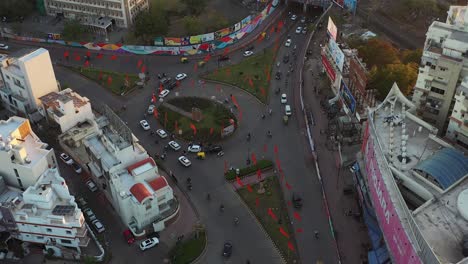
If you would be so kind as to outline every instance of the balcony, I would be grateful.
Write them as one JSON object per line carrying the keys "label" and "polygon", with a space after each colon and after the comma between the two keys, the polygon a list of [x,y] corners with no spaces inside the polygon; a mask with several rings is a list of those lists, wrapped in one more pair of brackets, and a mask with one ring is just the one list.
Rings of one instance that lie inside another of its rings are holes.
{"label": "balcony", "polygon": [[79,239],[79,247],[87,247],[90,241],[90,237],[89,236],[85,236],[85,237]]}
{"label": "balcony", "polygon": [[87,230],[85,225],[83,225],[83,226],[77,229],[77,231],[76,236],[79,237],[85,237],[87,233]]}

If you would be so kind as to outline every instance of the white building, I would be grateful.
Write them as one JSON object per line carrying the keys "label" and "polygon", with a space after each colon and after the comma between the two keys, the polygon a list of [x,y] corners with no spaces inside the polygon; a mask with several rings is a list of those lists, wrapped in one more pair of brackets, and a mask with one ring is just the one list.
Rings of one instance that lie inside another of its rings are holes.
{"label": "white building", "polygon": [[42,48],[37,49],[23,49],[12,53],[7,56],[0,56],[0,70],[3,81],[3,86],[0,86],[0,95],[4,105],[7,109],[16,114],[21,114],[29,117],[40,108],[40,97],[51,92],[58,92],[59,88],[57,83],[48,50]]}
{"label": "white building", "polygon": [[74,92],[69,88],[68,88],[59,92],[51,92],[39,98],[43,108],[40,112],[50,121],[53,121],[59,125],[62,133],[77,125],[79,123],[94,119],[94,115],[92,112],[91,105],[88,98],[80,96],[80,95]]}
{"label": "white building", "polygon": [[468,74],[468,17],[467,6],[450,6],[445,24],[444,22],[434,21],[429,28],[427,33],[420,65],[419,70],[418,78],[414,89],[413,102],[418,109],[417,114],[425,120],[439,129],[439,135],[444,135],[449,121],[448,117],[451,115],[456,88]]}
{"label": "white building", "polygon": [[71,247],[79,253],[82,247],[86,247],[91,239],[87,235],[87,229],[84,217],[81,211],[75,202],[74,197],[70,194],[65,181],[60,175],[56,168],[51,168],[44,172],[35,184],[27,188],[22,194],[14,191],[6,186],[0,177],[0,195],[2,219],[1,223],[10,222],[5,227],[10,233],[14,237],[24,242],[43,244],[47,247],[63,253]]}
{"label": "white building", "polygon": [[106,29],[113,24],[119,27],[127,28],[133,23],[138,13],[149,9],[149,0],[109,0],[87,1],[65,0],[45,0],[44,3],[47,14],[53,16],[63,16],[70,19],[79,19],[83,24],[100,28]]}
{"label": "white building", "polygon": [[450,117],[449,123],[446,135],[447,139],[448,138],[454,142],[468,150],[468,77],[465,77],[463,81],[460,86],[459,86],[455,95],[455,103],[453,107],[452,115]]}
{"label": "white building", "polygon": [[12,117],[7,120],[0,120],[0,176],[3,176],[7,185],[18,188],[24,191],[28,187],[34,185],[42,174],[49,168],[57,166],[54,152],[47,144],[42,142],[35,134],[32,130],[30,125],[29,120],[19,117]]}

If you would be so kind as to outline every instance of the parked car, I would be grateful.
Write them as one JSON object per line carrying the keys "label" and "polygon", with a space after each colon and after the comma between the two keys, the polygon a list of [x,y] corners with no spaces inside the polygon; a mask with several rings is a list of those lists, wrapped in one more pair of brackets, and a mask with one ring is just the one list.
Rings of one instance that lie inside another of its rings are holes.
{"label": "parked car", "polygon": [[181,164],[186,167],[189,167],[191,164],[190,160],[188,158],[184,156],[180,156],[178,159]]}
{"label": "parked car", "polygon": [[83,171],[82,170],[81,166],[76,163],[74,163],[71,165],[74,170],[77,174],[79,174]]}
{"label": "parked car", "polygon": [[86,201],[83,197],[78,197],[77,199],[76,197],[76,202],[81,209],[82,209],[86,208],[88,203]]}
{"label": "parked car", "polygon": [[291,39],[287,39],[285,43],[286,48],[287,47],[290,47],[292,42],[292,40]]}
{"label": "parked car", "polygon": [[9,46],[5,44],[0,43],[0,49],[4,50],[8,50],[9,48]]}
{"label": "parked car", "polygon": [[162,129],[158,129],[157,131],[156,129],[156,133],[162,138],[163,138],[163,139],[168,137],[168,135],[166,131]]}
{"label": "parked car", "polygon": [[95,192],[98,191],[97,185],[91,180],[87,180],[89,181],[86,181],[86,185],[91,192]]}
{"label": "parked car", "polygon": [[171,78],[169,77],[165,77],[161,79],[160,80],[160,85],[164,85],[163,86],[171,81]]}
{"label": "parked car", "polygon": [[85,217],[88,218],[89,221],[93,221],[97,219],[96,215],[94,213],[90,208],[87,208],[82,211],[83,212]]}
{"label": "parked car", "polygon": [[232,249],[233,247],[231,243],[229,242],[225,242],[223,248],[223,249],[222,255],[225,257],[230,257],[232,254]]}
{"label": "parked car", "polygon": [[300,26],[296,28],[295,32],[296,34],[300,34],[302,31],[302,27]]}
{"label": "parked car", "polygon": [[287,116],[291,116],[292,114],[291,108],[290,105],[285,105],[285,115]]}
{"label": "parked car", "polygon": [[105,227],[103,225],[100,221],[101,220],[96,219],[92,221],[92,225],[97,232],[100,233],[104,232],[105,231]]}
{"label": "parked car", "polygon": [[223,150],[222,146],[218,145],[212,145],[208,147],[208,152],[213,153],[218,153]]}
{"label": "parked car", "polygon": [[126,229],[123,233],[124,238],[126,242],[130,245],[134,243],[135,242],[135,238],[132,233],[129,229]]}
{"label": "parked car", "polygon": [[155,237],[144,240],[140,244],[140,248],[143,252],[144,251],[155,246],[159,244],[159,239]]}
{"label": "parked car", "polygon": [[306,21],[306,17],[302,17],[300,21],[301,23],[305,23]]}
{"label": "parked car", "polygon": [[60,159],[65,163],[68,165],[70,165],[74,163],[73,159],[72,159],[65,153],[61,153],[60,155]]}
{"label": "parked car", "polygon": [[300,208],[301,208],[303,204],[303,200],[302,199],[297,193],[293,193],[292,196],[292,202],[295,208],[299,209]]}
{"label": "parked car", "polygon": [[148,115],[149,114],[153,114],[154,113],[155,105],[151,104],[150,104],[147,110]]}
{"label": "parked car", "polygon": [[244,52],[243,55],[244,57],[248,57],[254,54],[252,51],[248,50]]}
{"label": "parked car", "polygon": [[145,131],[148,131],[150,129],[150,125],[149,124],[146,120],[142,120],[141,119],[140,124]]}
{"label": "parked car", "polygon": [[282,104],[286,104],[287,102],[287,96],[284,92],[281,96],[281,102]]}
{"label": "parked car", "polygon": [[171,81],[167,83],[163,86],[165,88],[163,89],[170,90],[171,90],[177,86],[177,80],[172,80],[174,81]]}
{"label": "parked car", "polygon": [[180,143],[179,145],[176,141],[171,141],[167,144],[175,151],[177,151],[181,149]]}
{"label": "parked car", "polygon": [[302,32],[302,34],[306,34],[307,32],[307,27],[303,27]]}
{"label": "parked car", "polygon": [[291,20],[294,21],[297,19],[297,15],[293,14],[291,17]]}
{"label": "parked car", "polygon": [[166,89],[162,90],[159,94],[159,98],[165,98],[170,92],[170,90]]}
{"label": "parked car", "polygon": [[200,145],[192,145],[188,147],[188,152],[197,153],[201,151],[202,150]]}
{"label": "parked car", "polygon": [[184,73],[180,73],[176,75],[175,79],[179,81],[185,79],[187,76],[188,75]]}

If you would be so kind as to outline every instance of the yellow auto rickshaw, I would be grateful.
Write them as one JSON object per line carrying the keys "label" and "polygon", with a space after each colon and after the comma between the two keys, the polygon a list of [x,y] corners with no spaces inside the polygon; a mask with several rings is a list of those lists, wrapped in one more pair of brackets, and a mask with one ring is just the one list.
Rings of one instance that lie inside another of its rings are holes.
{"label": "yellow auto rickshaw", "polygon": [[289,119],[287,115],[284,115],[283,117],[283,121],[286,126],[288,123],[288,119]]}
{"label": "yellow auto rickshaw", "polygon": [[199,67],[204,67],[206,63],[205,61],[199,61],[198,64]]}
{"label": "yellow auto rickshaw", "polygon": [[205,152],[198,152],[197,155],[197,159],[199,159],[204,160],[205,158],[205,154],[206,156]]}
{"label": "yellow auto rickshaw", "polygon": [[181,57],[180,60],[181,63],[188,63],[188,58],[186,57]]}

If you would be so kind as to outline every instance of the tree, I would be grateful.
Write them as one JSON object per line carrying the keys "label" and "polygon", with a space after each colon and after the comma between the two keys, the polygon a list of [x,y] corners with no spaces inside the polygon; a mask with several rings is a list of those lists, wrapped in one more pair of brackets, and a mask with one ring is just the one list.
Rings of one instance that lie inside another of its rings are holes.
{"label": "tree", "polygon": [[414,50],[403,50],[401,53],[401,59],[402,63],[406,64],[409,63],[414,63],[419,64],[421,60],[422,54],[422,49],[418,49]]}
{"label": "tree", "polygon": [[383,66],[389,64],[400,63],[397,49],[390,44],[390,43],[377,38],[373,38],[369,40],[365,44],[358,47],[359,56],[361,57],[370,69],[374,66]]}
{"label": "tree", "polygon": [[202,13],[205,9],[207,4],[207,0],[182,0],[182,2],[186,5],[187,9],[191,15],[198,15]]}
{"label": "tree", "polygon": [[151,43],[152,39],[157,36],[166,35],[168,31],[169,25],[167,18],[163,10],[159,9],[152,9],[152,12],[142,12],[138,14],[135,21],[135,25],[134,34],[138,37],[147,42]]}
{"label": "tree", "polygon": [[202,24],[201,25],[200,19],[194,16],[185,16],[183,19],[184,28],[185,28],[187,34],[190,35],[197,35],[204,32],[203,31]]}
{"label": "tree", "polygon": [[383,67],[373,67],[370,72],[370,77],[369,82],[367,88],[377,90],[377,99],[382,100],[386,97],[394,82],[396,82],[401,91],[407,96],[412,90],[416,82],[418,71],[418,64],[412,63],[404,64],[398,63],[396,64],[390,64]]}
{"label": "tree", "polygon": [[71,20],[66,22],[65,21],[63,32],[62,30],[62,35],[61,35],[64,40],[72,41],[73,40],[78,41],[76,40],[81,40],[86,32],[86,28],[82,25],[80,23],[78,20]]}
{"label": "tree", "polygon": [[33,0],[1,0],[0,3],[0,16],[4,16],[8,18],[8,19],[15,20],[19,18],[20,17],[25,17],[32,13],[34,9],[35,1]]}
{"label": "tree", "polygon": [[218,12],[212,11],[207,14],[208,19],[207,28],[207,32],[216,31],[227,27],[230,25],[228,19],[222,14]]}

